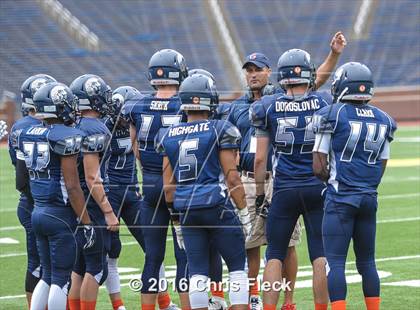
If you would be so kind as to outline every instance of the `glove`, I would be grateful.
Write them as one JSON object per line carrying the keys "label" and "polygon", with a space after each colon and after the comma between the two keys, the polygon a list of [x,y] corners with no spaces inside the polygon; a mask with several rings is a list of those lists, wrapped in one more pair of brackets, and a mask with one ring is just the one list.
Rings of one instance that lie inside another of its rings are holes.
{"label": "glove", "polygon": [[269,205],[267,201],[263,206],[261,206],[260,210],[258,215],[263,218],[267,218],[269,209],[268,211]]}
{"label": "glove", "polygon": [[91,248],[95,244],[96,238],[96,233],[94,227],[90,225],[84,225],[82,226],[83,228],[84,242],[83,249],[85,250]]}
{"label": "glove", "polygon": [[175,232],[177,241],[179,248],[185,250],[185,245],[180,224],[173,224],[173,225]]}
{"label": "glove", "polygon": [[252,224],[250,218],[249,212],[247,207],[244,208],[239,210],[238,211],[238,216],[243,228],[243,229],[246,239],[248,239],[250,235],[252,227]]}
{"label": "glove", "polygon": [[7,129],[7,125],[5,121],[1,120],[0,121],[0,139],[1,139],[8,134]]}
{"label": "glove", "polygon": [[266,218],[268,213],[268,209],[269,205],[266,199],[265,194],[261,194],[263,195],[257,195],[256,198],[255,202],[256,208],[256,214],[264,218]]}
{"label": "glove", "polygon": [[171,220],[173,222],[179,222],[180,220],[179,213],[176,212],[173,206],[173,202],[169,202],[171,203],[167,203],[167,207],[169,211]]}

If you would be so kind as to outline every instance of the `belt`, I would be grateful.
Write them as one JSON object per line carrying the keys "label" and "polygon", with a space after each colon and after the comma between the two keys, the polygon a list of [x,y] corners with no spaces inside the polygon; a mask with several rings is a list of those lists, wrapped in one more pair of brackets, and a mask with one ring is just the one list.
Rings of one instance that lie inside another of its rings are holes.
{"label": "belt", "polygon": [[[247,171],[243,170],[241,175],[246,177],[248,178],[255,179],[255,175],[254,172]],[[270,176],[270,173],[266,172],[265,179],[265,180],[269,180]]]}

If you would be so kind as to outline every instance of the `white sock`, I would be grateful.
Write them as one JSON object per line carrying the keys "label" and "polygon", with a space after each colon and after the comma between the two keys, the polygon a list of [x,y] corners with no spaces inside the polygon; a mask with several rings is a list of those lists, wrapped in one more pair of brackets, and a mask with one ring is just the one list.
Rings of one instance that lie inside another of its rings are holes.
{"label": "white sock", "polygon": [[207,285],[208,277],[203,275],[193,275],[190,279],[189,295],[190,303],[192,309],[201,308],[207,308],[208,306],[208,298]]}
{"label": "white sock", "polygon": [[[159,274],[159,281],[163,281],[158,283],[165,283],[163,282],[164,280],[162,279],[165,279],[165,270],[164,263],[162,263],[160,267]],[[161,292],[161,290],[158,291]]]}
{"label": "white sock", "polygon": [[113,294],[121,292],[120,291],[120,278],[118,272],[118,263],[117,259],[109,258],[108,261],[108,275],[105,284],[109,294]]}
{"label": "white sock", "polygon": [[63,289],[58,286],[59,285],[53,284],[52,283],[50,290],[48,301],[48,309],[61,310],[66,310],[67,298],[67,284]]}
{"label": "white sock", "polygon": [[248,303],[249,288],[247,272],[243,271],[235,271],[229,273],[229,281],[230,285],[229,296],[231,305],[247,305]]}
{"label": "white sock", "polygon": [[48,298],[50,287],[46,282],[41,279],[36,286],[32,295],[31,303],[31,307],[30,310],[45,310],[46,307],[48,302]]}

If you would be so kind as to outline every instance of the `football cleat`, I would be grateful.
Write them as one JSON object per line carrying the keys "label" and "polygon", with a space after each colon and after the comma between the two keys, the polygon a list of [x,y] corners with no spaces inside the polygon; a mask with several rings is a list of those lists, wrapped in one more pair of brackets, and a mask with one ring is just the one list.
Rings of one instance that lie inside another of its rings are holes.
{"label": "football cleat", "polygon": [[213,296],[209,299],[208,308],[208,309],[213,310],[224,310],[228,309],[227,303],[226,303],[225,299],[220,297],[214,296]]}
{"label": "football cleat", "polygon": [[175,305],[172,301],[167,308],[161,309],[162,310],[181,310],[181,308],[179,308],[176,304]]}
{"label": "football cleat", "polygon": [[251,297],[250,295],[249,308],[251,310],[262,310],[263,308],[262,304],[262,300],[261,300],[260,296],[256,295],[252,295]]}
{"label": "football cleat", "polygon": [[297,308],[296,309],[296,304],[284,304],[281,309],[282,310],[296,310]]}

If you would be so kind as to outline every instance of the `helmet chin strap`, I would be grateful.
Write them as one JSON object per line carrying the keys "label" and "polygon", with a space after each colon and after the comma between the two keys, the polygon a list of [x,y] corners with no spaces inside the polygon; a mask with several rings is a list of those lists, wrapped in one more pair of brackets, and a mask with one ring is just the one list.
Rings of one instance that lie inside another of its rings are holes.
{"label": "helmet chin strap", "polygon": [[338,103],[346,93],[348,91],[348,87],[344,88],[344,89],[338,97],[337,100]]}

